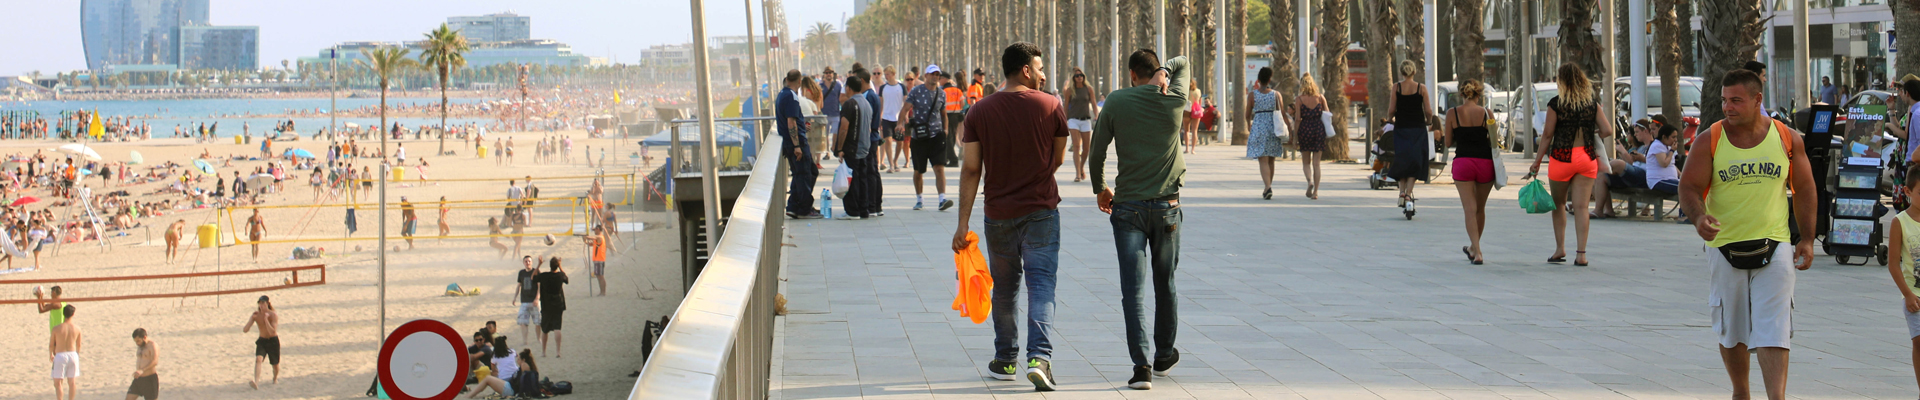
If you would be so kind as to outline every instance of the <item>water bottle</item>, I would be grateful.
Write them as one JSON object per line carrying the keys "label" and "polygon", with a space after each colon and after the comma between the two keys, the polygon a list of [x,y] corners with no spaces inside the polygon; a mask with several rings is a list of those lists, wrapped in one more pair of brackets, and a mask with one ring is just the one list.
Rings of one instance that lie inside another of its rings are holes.
{"label": "water bottle", "polygon": [[824,218],[833,218],[831,201],[832,201],[831,193],[829,189],[822,189],[820,199],[821,205],[820,209]]}

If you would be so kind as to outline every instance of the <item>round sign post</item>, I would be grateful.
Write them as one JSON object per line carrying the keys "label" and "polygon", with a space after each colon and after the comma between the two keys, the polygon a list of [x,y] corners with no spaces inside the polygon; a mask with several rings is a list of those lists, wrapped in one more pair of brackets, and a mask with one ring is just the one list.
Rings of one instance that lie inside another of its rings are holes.
{"label": "round sign post", "polygon": [[447,400],[456,398],[463,387],[468,373],[462,339],[453,328],[439,321],[422,319],[408,322],[395,329],[382,344],[377,365],[377,375],[380,387],[392,400]]}

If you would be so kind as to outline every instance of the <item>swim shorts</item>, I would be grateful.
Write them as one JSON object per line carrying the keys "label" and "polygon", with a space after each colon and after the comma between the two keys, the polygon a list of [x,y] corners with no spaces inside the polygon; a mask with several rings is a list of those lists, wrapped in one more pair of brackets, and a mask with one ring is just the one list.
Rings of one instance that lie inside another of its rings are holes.
{"label": "swim shorts", "polygon": [[540,310],[534,302],[520,303],[518,314],[516,318],[516,323],[523,326],[534,325],[540,325],[542,320]]}
{"label": "swim shorts", "polygon": [[52,368],[51,379],[70,379],[80,377],[79,356],[76,352],[68,351],[55,354],[52,361]]}
{"label": "swim shorts", "polygon": [[131,396],[136,396],[141,397],[147,400],[153,400],[158,398],[158,390],[159,386],[158,379],[158,374],[156,374],[135,378],[130,385],[126,393]]}
{"label": "swim shorts", "polygon": [[256,339],[256,345],[255,356],[259,357],[263,356],[267,357],[271,365],[278,365],[281,357],[280,352],[280,342],[277,337],[261,338]]}

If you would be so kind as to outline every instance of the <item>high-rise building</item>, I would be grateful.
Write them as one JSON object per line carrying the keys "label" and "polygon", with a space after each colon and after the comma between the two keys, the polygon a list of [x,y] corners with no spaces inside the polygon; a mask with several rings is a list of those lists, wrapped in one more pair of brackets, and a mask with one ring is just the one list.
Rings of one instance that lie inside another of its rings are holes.
{"label": "high-rise building", "polygon": [[84,51],[89,69],[102,70],[109,65],[124,64],[173,64],[177,63],[178,28],[187,25],[208,23],[209,0],[81,0],[81,15]]}
{"label": "high-rise building", "polygon": [[258,28],[254,26],[214,26],[199,25],[179,27],[178,67],[184,69],[253,70],[258,68]]}
{"label": "high-rise building", "polygon": [[530,18],[509,12],[475,16],[457,16],[448,18],[447,23],[450,28],[460,32],[472,42],[501,42],[525,40],[530,39]]}

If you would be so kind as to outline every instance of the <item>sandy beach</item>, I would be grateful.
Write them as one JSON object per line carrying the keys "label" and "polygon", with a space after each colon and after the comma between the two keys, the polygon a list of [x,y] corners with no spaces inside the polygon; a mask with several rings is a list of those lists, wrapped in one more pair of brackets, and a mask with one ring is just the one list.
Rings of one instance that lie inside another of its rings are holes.
{"label": "sandy beach", "polygon": [[[148,217],[122,237],[108,231],[110,248],[93,242],[61,244],[55,251],[44,252],[41,270],[0,275],[0,299],[30,298],[29,289],[3,280],[56,279],[241,270],[326,264],[326,285],[236,295],[76,303],[74,322],[86,335],[81,353],[80,399],[123,398],[134,368],[135,348],[129,333],[144,327],[160,348],[160,394],[173,399],[316,399],[361,398],[374,378],[379,344],[378,270],[373,241],[325,240],[345,236],[343,199],[322,200],[320,207],[264,208],[269,240],[299,238],[303,242],[263,244],[256,260],[245,245],[202,249],[195,245],[193,226],[217,221],[225,232],[238,228],[213,209],[177,210],[164,216]],[[413,165],[439,146],[435,140],[402,140],[410,155],[405,180],[388,186],[387,328],[416,319],[435,319],[451,325],[465,339],[491,319],[515,347],[541,352],[538,340],[526,341],[515,322],[514,274],[521,268],[518,256],[501,257],[484,238],[437,239],[437,200],[497,200],[505,197],[508,178],[533,177],[542,198],[584,195],[591,183],[588,178],[544,179],[589,176],[597,170],[582,162],[583,153],[615,147],[615,139],[586,139],[585,132],[494,133],[487,139],[513,137],[519,154],[513,166],[474,157],[471,143],[449,139],[446,146],[457,156],[428,156],[430,179],[499,179],[494,181],[421,182]],[[622,232],[608,257],[608,297],[588,297],[586,249],[580,238],[557,234],[557,243],[548,247],[538,236],[526,239],[521,250],[536,257],[560,256],[570,277],[563,353],[550,349],[537,361],[543,378],[575,383],[575,399],[624,397],[634,381],[626,375],[641,366],[640,344],[643,322],[671,313],[681,298],[678,245],[670,214],[618,207],[619,223],[645,223],[642,232]],[[0,334],[10,338],[3,350],[24,360],[0,364],[0,399],[44,398],[52,393],[46,356],[47,318],[31,305],[12,305],[0,312]],[[279,314],[283,357],[280,382],[249,389],[255,334],[241,331],[260,294],[270,295]],[[189,165],[202,151],[217,155],[258,154],[259,144],[196,144],[187,139],[160,139],[142,142],[95,144],[106,162],[126,161],[130,150],[142,152],[148,166],[170,161]],[[535,164],[530,153],[542,135],[571,135],[575,141],[573,163]],[[486,234],[486,218],[501,214],[497,205],[456,210],[448,217],[453,236]],[[263,196],[267,206],[314,205],[315,194],[302,171],[279,192]],[[565,207],[537,208],[529,232],[562,232],[582,218]],[[167,264],[161,234],[177,219],[189,225],[182,258]],[[400,199],[403,195],[418,206],[420,223],[413,250],[400,238]],[[100,188],[98,178],[86,180],[97,191],[127,190],[137,200],[184,199],[179,195],[148,195],[164,183]],[[637,151],[634,138],[606,152],[608,174],[629,173],[626,154]],[[33,154],[65,143],[54,141],[0,142],[0,154]],[[275,154],[294,147],[325,155],[326,141],[275,142]],[[360,209],[358,239],[375,236],[375,210]],[[327,258],[296,261],[289,255],[295,246],[326,248]],[[606,199],[623,203],[630,192],[623,179],[609,178]],[[217,170],[223,176],[265,165],[266,161],[238,161]],[[442,296],[448,283],[481,290],[479,296]],[[207,282],[163,281],[184,290]],[[67,297],[115,295],[68,291]],[[29,207],[36,210],[52,206],[50,199]],[[354,166],[375,165],[377,160],[359,159]],[[35,189],[27,194],[47,198],[46,189]],[[235,212],[231,221],[244,221],[246,214]],[[636,177],[632,194],[641,193]],[[66,207],[51,208],[65,217]]]}

